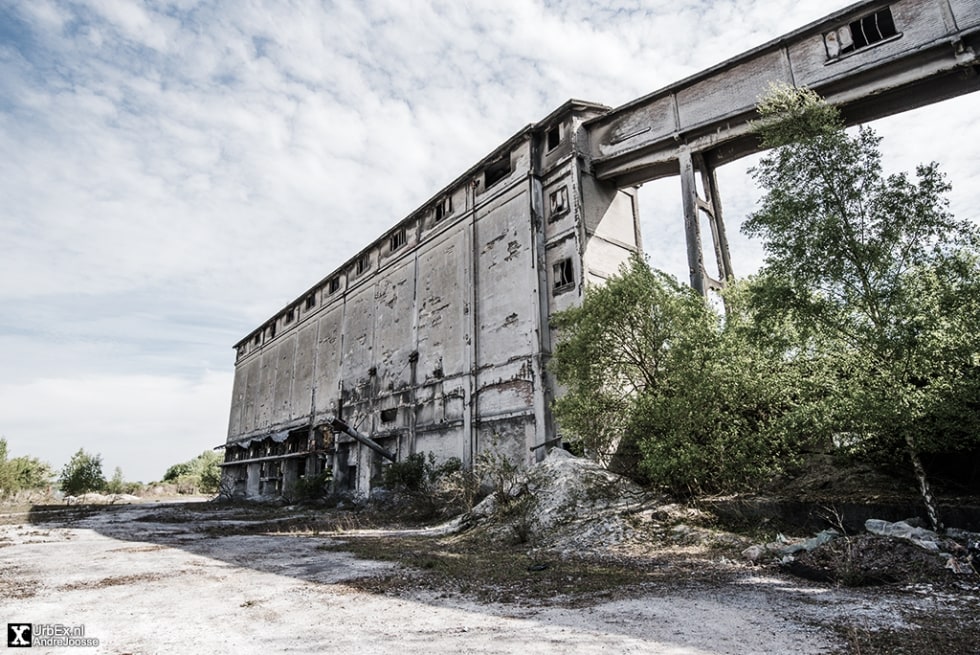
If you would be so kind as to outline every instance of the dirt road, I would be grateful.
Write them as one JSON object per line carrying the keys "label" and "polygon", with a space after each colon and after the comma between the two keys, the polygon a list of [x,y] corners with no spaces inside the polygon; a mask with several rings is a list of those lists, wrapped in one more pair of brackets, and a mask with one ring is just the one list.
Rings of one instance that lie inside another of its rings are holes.
{"label": "dirt road", "polygon": [[[35,648],[32,652],[165,653],[390,653],[400,655],[443,653],[653,653],[693,655],[844,652],[841,636],[827,626],[843,619],[869,625],[902,627],[902,612],[916,611],[916,599],[904,600],[901,608],[870,593],[802,585],[790,579],[747,571],[732,582],[715,585],[645,587],[642,595],[592,603],[541,602],[482,605],[463,595],[436,590],[418,590],[394,596],[362,592],[347,582],[383,573],[397,565],[356,559],[350,554],[326,549],[345,535],[311,534],[235,534],[251,519],[226,507],[186,511],[179,506],[131,505],[52,521],[41,517],[0,526],[0,615],[8,623],[83,625],[86,637],[100,640],[97,648]],[[923,611],[934,605],[935,599],[921,599]]]}

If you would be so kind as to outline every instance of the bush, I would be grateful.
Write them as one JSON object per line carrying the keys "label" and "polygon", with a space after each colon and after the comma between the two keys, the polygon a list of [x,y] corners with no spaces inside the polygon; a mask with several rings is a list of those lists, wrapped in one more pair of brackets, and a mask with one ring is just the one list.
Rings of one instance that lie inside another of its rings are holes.
{"label": "bush", "polygon": [[107,483],[102,471],[101,454],[91,455],[80,449],[72,457],[62,470],[59,479],[60,488],[67,495],[79,495],[84,493],[101,491],[105,488]]}

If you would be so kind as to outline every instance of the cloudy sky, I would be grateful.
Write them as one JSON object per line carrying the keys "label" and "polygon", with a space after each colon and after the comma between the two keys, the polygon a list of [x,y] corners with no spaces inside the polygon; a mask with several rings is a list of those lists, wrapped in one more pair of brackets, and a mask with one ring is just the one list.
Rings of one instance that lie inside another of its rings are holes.
{"label": "cloudy sky", "polygon": [[[59,469],[79,447],[102,454],[106,475],[119,465],[128,480],[158,480],[167,468],[225,440],[236,341],[383,232],[526,124],[539,120],[571,96],[616,107],[850,4],[845,1],[735,0],[617,0],[371,1],[149,0],[0,0],[0,430],[14,455],[37,455]],[[876,123],[890,168],[909,169],[918,161],[941,161],[953,184],[952,207],[959,217],[977,218],[980,202],[979,93]],[[644,238],[653,263],[681,276],[685,270],[678,180],[662,180],[641,189]],[[738,226],[756,199],[744,160],[720,170],[720,182],[737,274],[749,273],[758,265],[759,247],[738,236]]]}

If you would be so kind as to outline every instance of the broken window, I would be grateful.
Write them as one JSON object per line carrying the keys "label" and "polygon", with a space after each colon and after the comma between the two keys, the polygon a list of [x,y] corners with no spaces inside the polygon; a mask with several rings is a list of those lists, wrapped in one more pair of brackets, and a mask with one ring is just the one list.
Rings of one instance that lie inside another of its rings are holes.
{"label": "broken window", "polygon": [[357,261],[356,266],[356,273],[361,274],[368,270],[370,266],[370,259],[369,255],[364,255]]}
{"label": "broken window", "polygon": [[550,193],[550,205],[549,220],[554,221],[562,215],[567,212],[569,208],[567,187],[564,186]]}
{"label": "broken window", "polygon": [[494,184],[507,177],[511,172],[511,165],[510,156],[509,154],[493,162],[487,166],[484,172],[484,187],[488,188]]}
{"label": "broken window", "polygon": [[824,34],[824,40],[827,53],[829,59],[835,59],[839,57],[882,41],[898,34],[890,8],[885,8]]}
{"label": "broken window", "polygon": [[438,222],[442,220],[452,213],[452,196],[447,196],[438,202],[435,208],[435,222]]}
{"label": "broken window", "polygon": [[574,277],[574,268],[571,258],[565,258],[554,264],[553,269],[553,292],[558,293],[574,288],[575,284]]}
{"label": "broken window", "polygon": [[329,281],[328,286],[328,293],[331,294],[336,293],[340,287],[340,283],[339,278],[334,278]]}
{"label": "broken window", "polygon": [[561,125],[559,124],[550,129],[547,133],[547,150],[550,151],[557,147],[561,141]]}
{"label": "broken window", "polygon": [[316,298],[315,294],[309,294],[305,300],[305,309],[310,310],[316,306]]}
{"label": "broken window", "polygon": [[389,250],[394,251],[406,244],[406,232],[403,228],[393,233],[389,238]]}
{"label": "broken window", "polygon": [[382,409],[380,413],[380,418],[383,423],[390,423],[395,421],[397,417],[397,408]]}

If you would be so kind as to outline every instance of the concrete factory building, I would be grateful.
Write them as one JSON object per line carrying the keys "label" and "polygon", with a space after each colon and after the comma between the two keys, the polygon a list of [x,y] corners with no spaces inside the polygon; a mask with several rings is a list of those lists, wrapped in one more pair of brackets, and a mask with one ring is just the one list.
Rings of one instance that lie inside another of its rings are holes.
{"label": "concrete factory building", "polygon": [[[491,443],[516,461],[527,461],[531,449],[556,435],[548,406],[555,393],[553,378],[546,371],[553,336],[549,327],[550,313],[580,303],[585,285],[612,275],[640,244],[635,191],[601,183],[585,174],[575,138],[583,121],[608,111],[604,106],[571,100],[536,124],[523,129],[396,226],[291,303],[236,345],[237,361],[223,479],[224,489],[239,496],[258,497],[286,494],[299,478],[332,469],[335,489],[366,492],[377,484],[385,458],[398,460],[417,452],[433,453],[439,460],[457,456],[466,466]],[[368,438],[364,444],[343,430],[347,426]]]}
{"label": "concrete factory building", "polygon": [[[519,462],[531,461],[532,450],[557,436],[549,408],[557,390],[547,368],[554,338],[548,317],[581,301],[586,286],[609,277],[640,247],[635,185],[667,176],[679,176],[692,287],[703,293],[720,288],[732,273],[714,168],[761,149],[752,127],[756,103],[773,82],[812,88],[840,108],[847,124],[868,121],[980,89],[980,3],[975,0],[866,0],[616,109],[573,100],[513,136],[424,205],[237,344],[236,370],[222,482],[225,493],[258,498],[287,494],[298,479],[331,469],[335,489],[367,492],[379,481],[383,463],[425,451],[441,459],[457,457],[467,466],[490,446]],[[706,269],[700,226],[710,235],[716,269]]]}

